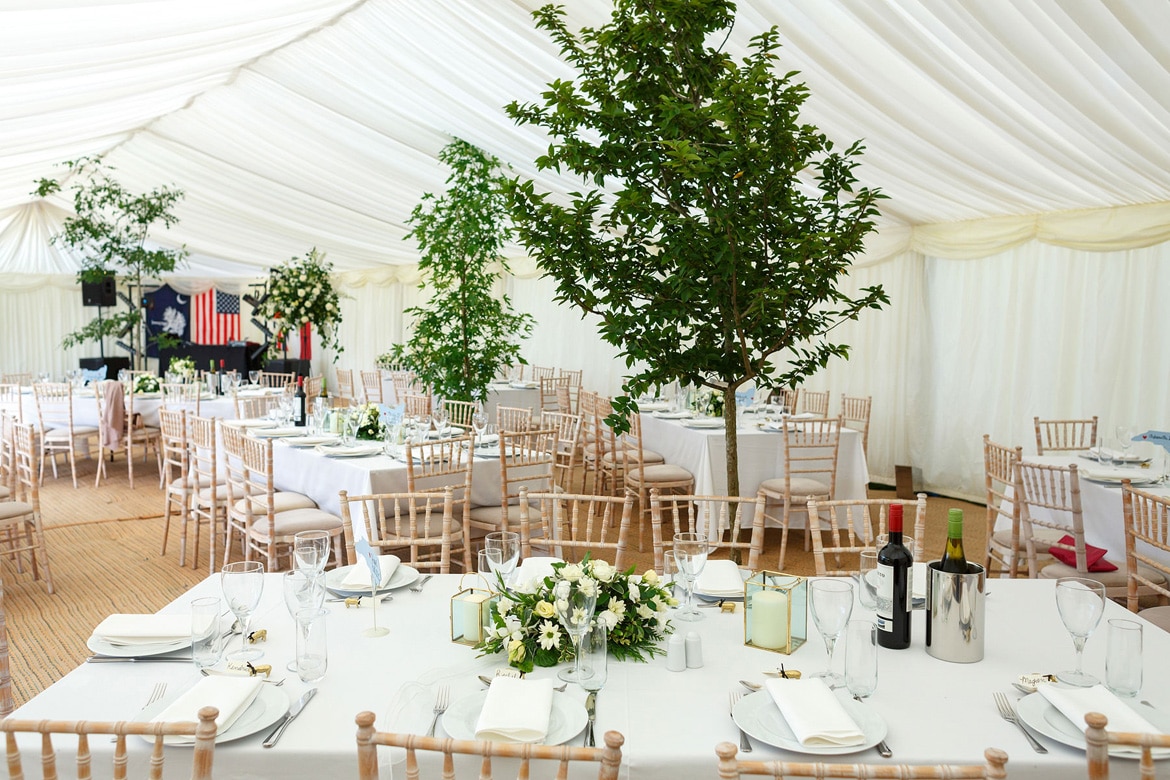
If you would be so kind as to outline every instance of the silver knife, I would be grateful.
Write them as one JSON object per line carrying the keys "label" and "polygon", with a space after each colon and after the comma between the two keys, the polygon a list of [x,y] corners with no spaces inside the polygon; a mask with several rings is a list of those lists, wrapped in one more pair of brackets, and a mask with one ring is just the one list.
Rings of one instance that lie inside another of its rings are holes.
{"label": "silver knife", "polygon": [[266,736],[262,744],[266,748],[270,748],[274,746],[280,738],[287,727],[303,710],[307,704],[317,692],[317,688],[310,688],[291,706],[288,712],[272,731]]}
{"label": "silver knife", "polygon": [[110,656],[94,655],[86,658],[86,663],[110,663],[133,662],[180,662],[190,664],[192,661],[190,656],[179,657],[171,656]]}
{"label": "silver knife", "polygon": [[585,704],[587,712],[588,718],[584,742],[584,747],[595,747],[594,727],[596,712],[596,692],[590,692],[587,696]]}

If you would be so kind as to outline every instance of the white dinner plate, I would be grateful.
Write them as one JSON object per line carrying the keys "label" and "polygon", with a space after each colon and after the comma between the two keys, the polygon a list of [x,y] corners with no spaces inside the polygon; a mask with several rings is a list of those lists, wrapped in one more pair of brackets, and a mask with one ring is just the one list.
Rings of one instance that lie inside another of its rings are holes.
{"label": "white dinner plate", "polygon": [[654,411],[651,416],[661,419],[676,419],[680,420],[689,418],[693,416],[692,412],[682,411]]}
{"label": "white dinner plate", "polygon": [[136,392],[132,394],[138,399],[158,399],[162,397],[161,391],[149,391],[147,392]]}
{"label": "white dinner plate", "polygon": [[99,655],[117,657],[128,657],[162,655],[191,647],[191,638],[186,638],[169,642],[163,642],[143,644],[115,644],[95,635],[91,635],[86,642],[87,647],[94,653]]}
{"label": "white dinner plate", "polygon": [[[1079,728],[1039,693],[1032,693],[1016,702],[1016,709],[1020,719],[1034,731],[1063,744],[1083,750],[1086,746],[1083,724]],[[1158,710],[1133,701],[1124,701],[1127,705],[1164,733],[1170,733],[1170,716]],[[1113,745],[1110,749],[1110,755],[1118,758],[1135,759],[1140,757],[1139,749]],[[1170,758],[1170,751],[1163,750],[1154,752],[1155,758],[1160,759]]]}
{"label": "white dinner plate", "polygon": [[[581,732],[587,724],[588,717],[582,701],[554,692],[548,732],[542,744],[551,745],[563,744]],[[452,703],[442,717],[442,724],[449,737],[455,739],[474,740],[477,723],[487,696],[487,690],[460,699]]]}
{"label": "white dinner plate", "polygon": [[222,424],[248,429],[265,428],[275,427],[275,423],[269,419],[261,418],[246,418],[242,419],[230,419],[222,420]]}
{"label": "white dinner plate", "polygon": [[339,445],[317,445],[315,450],[329,457],[364,457],[383,454],[383,445],[376,442],[356,443],[351,446]]}
{"label": "white dinner plate", "polygon": [[[1136,454],[1125,453],[1115,450],[1107,449],[1106,453],[1111,460],[1121,463],[1129,463],[1134,464],[1151,462],[1151,458]],[[1078,453],[1079,456],[1094,462],[1099,462],[1099,448],[1093,448]]]}
{"label": "white dinner plate", "polygon": [[726,422],[721,418],[694,418],[692,419],[683,419],[682,425],[689,428],[702,429],[710,429],[723,428]]}
{"label": "white dinner plate", "polygon": [[[695,597],[702,600],[711,602],[728,601],[742,602],[744,599],[744,594],[741,590],[738,594],[732,596],[711,594],[702,592],[696,589],[694,592]],[[742,579],[746,581],[752,574],[751,570],[739,568],[739,573]]]}
{"label": "white dinner plate", "polygon": [[304,447],[312,447],[322,444],[327,444],[338,441],[340,438],[338,434],[321,434],[319,435],[306,435],[289,437],[284,440],[288,445],[299,448]]}
{"label": "white dinner plate", "polygon": [[853,753],[871,748],[884,738],[887,732],[887,726],[883,718],[869,705],[853,700],[844,689],[833,691],[839,701],[861,730],[864,737],[862,742],[857,745],[843,746],[805,746],[800,743],[783,717],[778,707],[767,691],[759,691],[745,696],[734,706],[732,714],[733,720],[745,733],[763,743],[794,752],[817,755],[833,755]]}
{"label": "white dinner plate", "polygon": [[[341,585],[354,566],[367,566],[364,562],[342,567],[326,572],[326,588],[340,597],[364,596],[369,595],[369,589],[357,590],[342,589]],[[418,570],[408,565],[400,564],[385,586],[379,588],[378,593],[384,593],[410,585],[419,579],[420,574]]]}
{"label": "white dinner plate", "polygon": [[1158,482],[1158,478],[1153,476],[1140,473],[1127,474],[1119,473],[1111,473],[1091,474],[1082,470],[1080,474],[1085,480],[1100,484],[1120,486],[1123,480],[1129,479],[1135,486],[1152,484]]}
{"label": "white dinner plate", "polygon": [[[253,734],[273,725],[288,711],[290,703],[282,689],[276,686],[262,684],[256,697],[248,707],[236,720],[231,727],[217,734],[215,740],[216,744],[236,740]],[[161,712],[181,695],[184,691],[179,694],[153,703],[144,708],[134,720],[141,722],[147,722]],[[188,741],[173,741],[175,737],[167,737],[165,743],[174,747],[194,746],[194,737]],[[141,736],[152,744],[155,737],[148,735]]]}
{"label": "white dinner plate", "polygon": [[306,430],[302,427],[289,426],[291,427],[257,427],[252,429],[248,434],[254,438],[288,438],[302,436]]}
{"label": "white dinner plate", "polygon": [[666,401],[653,400],[637,401],[639,411],[644,412],[652,412],[669,411],[671,407],[670,403]]}
{"label": "white dinner plate", "polygon": [[538,383],[532,382],[521,381],[517,382],[509,382],[509,387],[516,389],[534,389],[538,387]]}

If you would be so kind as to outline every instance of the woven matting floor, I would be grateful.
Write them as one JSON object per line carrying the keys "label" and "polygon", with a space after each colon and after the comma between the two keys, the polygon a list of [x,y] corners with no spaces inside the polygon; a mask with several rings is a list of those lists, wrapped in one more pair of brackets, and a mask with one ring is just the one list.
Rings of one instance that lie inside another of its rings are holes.
{"label": "woven matting floor", "polygon": [[[14,698],[19,706],[82,662],[89,653],[85,643],[95,625],[113,612],[153,612],[170,602],[209,575],[205,540],[198,569],[192,568],[188,549],[188,566],[179,566],[178,528],[173,522],[166,555],[161,555],[163,497],[153,463],[135,462],[135,487],[130,489],[123,457],[107,465],[108,476],[97,489],[93,485],[96,463],[88,460],[78,462],[78,489],[73,488],[67,466],[55,480],[48,472],[41,493],[43,519],[56,593],[50,597],[27,570],[20,574],[11,560],[1,562]],[[944,544],[947,510],[957,505],[966,511],[965,545],[972,560],[981,558],[985,543],[984,506],[952,499],[931,497],[928,501],[926,547],[928,558],[940,556]],[[811,574],[814,570],[811,552],[803,551],[803,532],[792,533],[785,570],[795,574]],[[763,562],[774,567],[779,548],[779,531],[768,530]],[[647,532],[646,553],[632,555],[639,572],[651,567],[652,560]],[[893,497],[893,491],[873,489],[870,497]]]}

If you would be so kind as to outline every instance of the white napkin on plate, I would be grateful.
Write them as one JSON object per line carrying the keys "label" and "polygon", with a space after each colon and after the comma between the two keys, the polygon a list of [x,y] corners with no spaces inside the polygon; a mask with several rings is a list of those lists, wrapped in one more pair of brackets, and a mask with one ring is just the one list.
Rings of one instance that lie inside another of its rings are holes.
{"label": "white napkin on plate", "polygon": [[729,560],[708,560],[703,570],[696,579],[695,591],[710,596],[733,597],[742,597],[744,593],[744,582],[736,562]]}
{"label": "white napkin on plate", "polygon": [[477,446],[481,446],[486,447],[492,445],[498,444],[499,440],[498,434],[486,434],[476,440]]}
{"label": "white napkin on plate", "polygon": [[[263,679],[257,677],[209,676],[201,678],[198,682],[152,718],[150,722],[198,721],[198,711],[205,706],[213,706],[219,709],[219,715],[216,721],[218,734],[222,735],[248,708],[259,694]],[[181,736],[164,738],[166,743],[194,743],[194,737]]]}
{"label": "white napkin on plate", "polygon": [[476,725],[475,739],[509,742],[538,743],[544,740],[548,733],[553,696],[553,682],[550,678],[527,680],[503,677],[495,677],[492,681]]}
{"label": "white napkin on plate", "polygon": [[[1107,729],[1111,731],[1128,732],[1141,732],[1157,734],[1162,733],[1142,716],[1126,705],[1123,701],[1101,684],[1085,688],[1076,688],[1057,685],[1037,685],[1037,692],[1073,723],[1077,732],[1083,732],[1086,727],[1084,716],[1089,712],[1101,712],[1108,720]],[[1111,752],[1129,751],[1129,748],[1111,747]],[[1139,749],[1133,748],[1132,752],[1137,753]]]}
{"label": "white napkin on plate", "polygon": [[142,645],[172,642],[189,639],[191,635],[191,619],[189,614],[113,614],[102,621],[94,630],[94,636],[111,644],[120,645]]}
{"label": "white napkin on plate", "polygon": [[770,679],[765,681],[765,687],[799,742],[808,747],[843,746],[858,745],[864,743],[864,734],[827,685],[820,678],[794,679]]}
{"label": "white napkin on plate", "polygon": [[[361,560],[352,566],[338,587],[343,590],[369,590],[371,586],[371,580],[369,568],[365,562]],[[397,569],[401,562],[398,556],[390,554],[379,556],[381,575],[381,581],[378,588],[385,587]]]}

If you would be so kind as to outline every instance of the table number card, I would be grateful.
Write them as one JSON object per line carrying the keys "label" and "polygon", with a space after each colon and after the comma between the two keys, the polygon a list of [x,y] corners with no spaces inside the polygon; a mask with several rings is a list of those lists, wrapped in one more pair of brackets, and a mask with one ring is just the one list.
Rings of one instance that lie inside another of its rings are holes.
{"label": "table number card", "polygon": [[1133,440],[1138,442],[1147,441],[1162,447],[1170,453],[1170,432],[1151,430],[1134,436]]}

